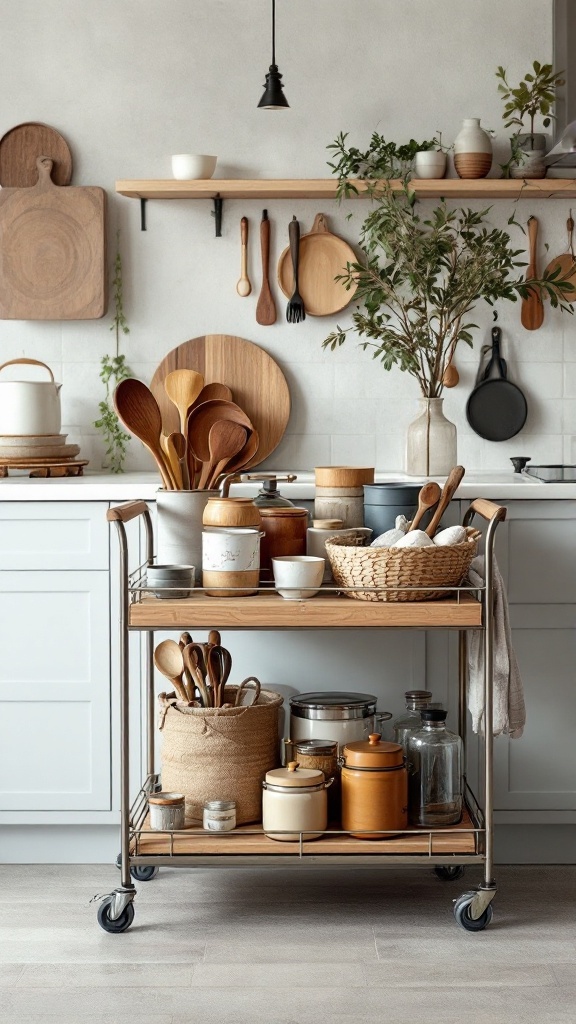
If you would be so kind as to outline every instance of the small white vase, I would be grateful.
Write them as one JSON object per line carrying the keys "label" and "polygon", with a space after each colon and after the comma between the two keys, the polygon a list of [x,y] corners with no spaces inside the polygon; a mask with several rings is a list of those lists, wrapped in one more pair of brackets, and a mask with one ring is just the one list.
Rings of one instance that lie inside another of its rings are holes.
{"label": "small white vase", "polygon": [[444,177],[446,173],[447,159],[445,153],[441,151],[431,150],[429,151],[417,151],[415,158],[415,176],[419,179],[440,179]]}
{"label": "small white vase", "polygon": [[489,134],[480,127],[480,118],[468,118],[463,121],[462,128],[454,141],[454,166],[459,177],[467,179],[477,179],[486,177],[490,170],[492,162],[492,143]]}
{"label": "small white vase", "polygon": [[443,398],[419,398],[419,415],[409,426],[407,431],[406,472],[413,476],[447,475],[457,463],[457,430],[455,425],[444,416],[443,409]]}

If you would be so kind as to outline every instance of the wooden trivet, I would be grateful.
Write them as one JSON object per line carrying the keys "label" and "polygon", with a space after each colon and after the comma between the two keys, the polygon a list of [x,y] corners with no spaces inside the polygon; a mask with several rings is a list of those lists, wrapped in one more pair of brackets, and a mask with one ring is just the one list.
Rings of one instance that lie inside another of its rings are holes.
{"label": "wooden trivet", "polygon": [[28,476],[32,478],[50,478],[83,476],[83,467],[88,465],[88,460],[60,460],[55,459],[51,461],[45,460],[32,464],[33,460],[24,460],[19,464],[15,459],[7,463],[0,460],[0,480],[9,477],[9,470],[18,469],[28,469]]}

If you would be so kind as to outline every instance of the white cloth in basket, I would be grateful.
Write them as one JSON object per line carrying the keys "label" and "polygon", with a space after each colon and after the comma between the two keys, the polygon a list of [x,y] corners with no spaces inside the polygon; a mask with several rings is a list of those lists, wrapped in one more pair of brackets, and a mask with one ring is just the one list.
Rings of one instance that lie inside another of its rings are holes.
{"label": "white cloth in basket", "polygon": [[[493,682],[494,701],[493,714],[493,735],[505,733],[512,738],[520,738],[523,733],[526,716],[523,686],[515,653],[512,644],[507,594],[498,566],[494,559],[494,659]],[[484,704],[484,635],[482,631],[474,630],[468,632],[468,708],[471,714],[473,731],[478,734],[483,724]],[[473,586],[483,586],[485,577],[484,556],[477,556],[471,563],[468,578]]]}

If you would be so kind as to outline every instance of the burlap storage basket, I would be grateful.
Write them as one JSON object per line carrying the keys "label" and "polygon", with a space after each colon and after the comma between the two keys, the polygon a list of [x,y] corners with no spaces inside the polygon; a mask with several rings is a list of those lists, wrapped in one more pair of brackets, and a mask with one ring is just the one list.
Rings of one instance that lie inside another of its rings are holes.
{"label": "burlap storage basket", "polygon": [[[476,553],[479,531],[468,527],[466,540],[459,544],[444,546],[431,545],[419,548],[385,548],[359,547],[344,537],[329,538],[325,543],[335,582],[344,587],[413,587],[424,586],[428,588],[458,586],[463,580]],[[358,600],[376,602],[392,602],[430,600],[448,596],[446,592],[431,589],[425,590],[393,590],[351,591],[345,595]]]}
{"label": "burlap storage basket", "polygon": [[[202,820],[203,803],[208,800],[230,799],[236,802],[237,824],[261,821],[262,782],[267,772],[279,765],[279,710],[284,700],[278,693],[262,689],[256,705],[227,709],[181,708],[176,706],[172,695],[159,695],[159,726],[162,731],[162,788],[166,791],[184,793],[186,800],[186,821]],[[237,687],[226,687],[225,700],[233,703]]]}

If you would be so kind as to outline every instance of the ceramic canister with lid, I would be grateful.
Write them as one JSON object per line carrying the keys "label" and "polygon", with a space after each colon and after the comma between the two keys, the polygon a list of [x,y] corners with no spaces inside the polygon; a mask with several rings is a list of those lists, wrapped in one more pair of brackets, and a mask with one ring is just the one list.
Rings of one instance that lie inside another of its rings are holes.
{"label": "ceramic canister with lid", "polygon": [[44,363],[34,359],[22,357],[3,363],[0,367],[0,371],[10,366],[23,364],[38,366],[48,371],[50,380],[13,380],[3,379],[0,383],[0,434],[8,436],[59,435],[61,427],[60,389],[63,385],[55,382],[52,370]]}
{"label": "ceramic canister with lid", "polygon": [[262,529],[264,534],[261,544],[261,579],[272,579],[272,558],[291,555],[306,555],[306,535],[308,526],[309,516],[307,509],[293,506],[291,507],[260,507],[259,511],[262,518]]}
{"label": "ceramic canister with lid", "polygon": [[327,788],[331,785],[332,779],[326,780],[323,771],[298,767],[298,762],[292,761],[287,767],[267,771],[263,785],[263,828],[268,838],[280,841],[299,841],[301,834],[304,840],[318,839],[327,827]]}
{"label": "ceramic canister with lid", "polygon": [[369,694],[340,691],[324,691],[298,694],[290,698],[291,719],[290,724],[290,736],[293,741],[312,739],[334,740],[338,743],[341,751],[345,744],[354,740],[366,740],[375,730],[376,724],[391,718],[391,712],[376,712],[377,697]]}
{"label": "ceramic canister with lid", "polygon": [[404,751],[399,744],[381,741],[380,733],[370,734],[368,741],[353,742],[345,746],[341,758],[342,826],[345,831],[361,839],[384,839],[408,827],[408,777]]}
{"label": "ceramic canister with lid", "polygon": [[218,496],[209,498],[204,509],[202,521],[205,527],[222,528],[232,527],[239,528],[261,527],[261,518],[259,510],[252,499],[244,497],[236,498]]}
{"label": "ceramic canister with lid", "polygon": [[315,468],[315,494],[314,517],[318,519],[341,519],[344,528],[362,527],[364,523],[363,494],[363,485],[374,481],[374,469],[369,467],[325,466]]}
{"label": "ceramic canister with lid", "polygon": [[260,548],[261,530],[254,528],[216,528],[210,527],[204,529],[202,535],[202,584],[209,596],[247,596],[257,592],[259,580]]}

